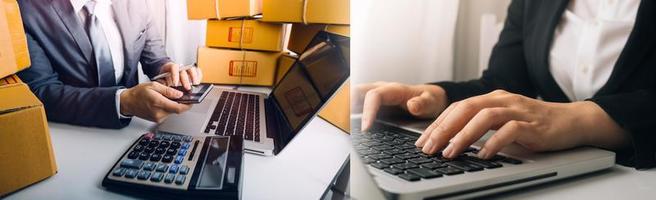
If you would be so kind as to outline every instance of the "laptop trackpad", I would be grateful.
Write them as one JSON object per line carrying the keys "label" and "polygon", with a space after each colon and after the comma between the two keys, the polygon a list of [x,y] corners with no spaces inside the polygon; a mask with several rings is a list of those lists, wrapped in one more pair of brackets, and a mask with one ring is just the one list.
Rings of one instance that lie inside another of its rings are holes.
{"label": "laptop trackpad", "polygon": [[[210,112],[210,109],[212,104],[216,104],[216,101],[212,100],[213,101],[205,101],[202,103],[193,105],[191,109],[187,112],[199,113],[203,113],[202,114]],[[207,100],[209,100],[208,98]]]}

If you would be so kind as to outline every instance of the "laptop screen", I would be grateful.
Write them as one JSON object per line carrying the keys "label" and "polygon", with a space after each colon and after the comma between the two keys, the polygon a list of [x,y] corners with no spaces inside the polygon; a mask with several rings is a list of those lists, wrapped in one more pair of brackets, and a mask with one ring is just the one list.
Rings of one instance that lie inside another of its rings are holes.
{"label": "laptop screen", "polygon": [[314,38],[303,53],[273,90],[272,94],[291,128],[296,132],[319,111],[319,110],[330,98],[349,76],[350,72],[349,53],[350,55],[350,38],[325,32],[320,32]]}

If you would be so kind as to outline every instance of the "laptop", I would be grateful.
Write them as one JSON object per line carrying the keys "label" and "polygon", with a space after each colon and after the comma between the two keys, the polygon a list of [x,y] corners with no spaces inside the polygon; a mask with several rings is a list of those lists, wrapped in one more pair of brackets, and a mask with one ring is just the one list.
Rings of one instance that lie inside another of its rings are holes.
{"label": "laptop", "polygon": [[[562,151],[545,153],[533,153],[516,144],[508,146],[490,160],[481,160],[475,156],[479,148],[492,132],[488,133],[484,138],[470,147],[459,157],[451,160],[443,158],[440,153],[429,155],[423,153],[415,147],[414,143],[421,133],[431,122],[422,123],[392,120],[377,120],[371,129],[365,132],[360,130],[360,120],[358,115],[352,118],[352,140],[355,153],[353,179],[358,181],[360,185],[352,186],[353,198],[360,199],[376,199],[382,197],[389,199],[465,199],[478,197],[597,171],[612,167],[615,161],[615,153],[590,147],[581,147]],[[368,182],[378,188],[379,192],[366,186]],[[357,190],[369,191],[367,193],[355,192]],[[364,170],[357,171],[364,165]]]}
{"label": "laptop", "polygon": [[285,75],[274,87],[269,95],[262,93],[241,91],[217,87],[213,87],[211,92],[206,96],[204,101],[195,105],[187,112],[177,115],[172,115],[156,128],[160,131],[193,135],[243,135],[245,152],[260,155],[276,155],[293,139],[345,82],[350,74],[349,52],[350,46],[350,38],[326,32],[319,32]]}

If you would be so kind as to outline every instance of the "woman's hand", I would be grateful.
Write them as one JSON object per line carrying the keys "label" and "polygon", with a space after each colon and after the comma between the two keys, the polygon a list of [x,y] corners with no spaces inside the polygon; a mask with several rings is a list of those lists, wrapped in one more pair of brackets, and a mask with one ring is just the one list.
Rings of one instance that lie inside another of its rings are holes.
{"label": "woman's hand", "polygon": [[414,116],[421,118],[434,118],[447,106],[447,100],[445,92],[441,87],[434,85],[409,85],[391,82],[378,82],[374,83],[360,85],[356,87],[352,106],[353,110],[359,110],[360,105],[357,105],[362,102],[362,129],[366,130],[372,125],[381,106],[399,106]]}
{"label": "woman's hand", "polygon": [[456,157],[466,148],[478,140],[489,130],[498,130],[485,143],[479,151],[478,156],[485,159],[489,159],[506,146],[515,142],[532,151],[549,151],[565,149],[583,145],[591,145],[610,149],[622,147],[628,143],[627,137],[623,130],[600,108],[595,103],[587,101],[570,103],[552,103],[530,98],[500,90],[463,100],[452,104],[430,125],[416,142],[416,146],[421,147],[424,153],[433,154],[444,148],[442,155],[450,159]]}
{"label": "woman's hand", "polygon": [[179,71],[180,65],[173,63],[167,63],[162,66],[159,73],[166,73],[170,71],[171,75],[162,80],[158,80],[158,82],[171,87],[178,86],[182,85],[186,90],[191,90],[191,86],[200,84],[202,77],[202,73],[200,68],[194,67],[183,71]]}

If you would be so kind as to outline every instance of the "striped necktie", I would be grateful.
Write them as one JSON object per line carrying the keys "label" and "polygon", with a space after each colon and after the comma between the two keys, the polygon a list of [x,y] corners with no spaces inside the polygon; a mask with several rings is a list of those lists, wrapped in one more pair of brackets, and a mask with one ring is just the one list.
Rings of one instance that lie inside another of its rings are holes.
{"label": "striped necktie", "polygon": [[96,67],[98,72],[99,86],[104,87],[115,86],[116,84],[113,62],[112,59],[109,45],[107,39],[100,23],[95,13],[96,0],[91,0],[86,3],[84,7],[87,12],[86,26],[86,30],[93,48],[94,55]]}

